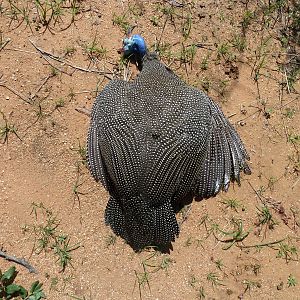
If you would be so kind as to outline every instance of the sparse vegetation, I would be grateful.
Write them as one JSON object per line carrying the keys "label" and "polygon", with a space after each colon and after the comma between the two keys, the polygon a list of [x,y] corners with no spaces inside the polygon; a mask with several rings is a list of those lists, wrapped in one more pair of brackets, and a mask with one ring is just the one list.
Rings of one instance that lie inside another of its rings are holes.
{"label": "sparse vegetation", "polygon": [[295,287],[297,285],[297,281],[295,277],[294,276],[290,274],[288,278],[287,283],[288,287]]}
{"label": "sparse vegetation", "polygon": [[35,215],[34,216],[37,222],[41,216],[43,220],[41,224],[28,225],[24,226],[24,233],[29,233],[33,234],[35,238],[35,242],[33,250],[35,253],[39,254],[42,252],[46,253],[52,250],[57,259],[57,261],[61,267],[61,271],[65,271],[66,267],[69,266],[73,267],[71,262],[72,258],[71,252],[79,248],[80,244],[78,243],[71,246],[70,243],[70,237],[66,234],[62,233],[58,228],[60,224],[60,222],[50,209],[46,208],[42,203],[35,203],[33,202],[31,206],[31,215]]}
{"label": "sparse vegetation", "polygon": [[1,141],[4,145],[4,143],[8,143],[9,136],[12,134],[16,136],[20,141],[21,139],[17,133],[17,129],[15,125],[13,124],[9,124],[8,120],[5,115],[1,110],[0,113],[1,114],[5,124],[2,126],[0,126],[0,139],[3,141]]}
{"label": "sparse vegetation", "polygon": [[214,287],[221,285],[225,285],[222,282],[222,281],[219,276],[215,273],[213,272],[211,272],[207,274],[206,278],[209,283]]}

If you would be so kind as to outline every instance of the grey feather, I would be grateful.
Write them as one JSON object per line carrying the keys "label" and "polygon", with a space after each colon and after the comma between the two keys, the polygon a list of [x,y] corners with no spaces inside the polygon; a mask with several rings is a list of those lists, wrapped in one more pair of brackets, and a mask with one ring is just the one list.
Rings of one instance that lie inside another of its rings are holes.
{"label": "grey feather", "polygon": [[93,106],[87,143],[89,168],[95,180],[100,181],[109,192],[110,196],[105,213],[106,222],[116,234],[122,237],[135,248],[140,249],[147,245],[164,244],[174,241],[179,233],[179,228],[176,220],[174,206],[187,196],[191,194],[200,198],[215,196],[219,191],[228,189],[230,180],[239,182],[240,171],[251,172],[246,162],[249,157],[241,140],[220,109],[206,94],[187,85],[157,59],[157,55],[148,53],[144,58],[142,71],[132,83],[119,80],[112,80],[98,96]]}

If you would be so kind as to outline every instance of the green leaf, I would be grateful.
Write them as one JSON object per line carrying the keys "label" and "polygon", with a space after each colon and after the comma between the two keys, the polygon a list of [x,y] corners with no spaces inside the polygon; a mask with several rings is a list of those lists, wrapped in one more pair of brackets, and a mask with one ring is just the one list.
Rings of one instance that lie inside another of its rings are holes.
{"label": "green leaf", "polygon": [[45,294],[41,291],[39,291],[31,295],[27,298],[25,299],[28,300],[39,300],[43,298],[45,298]]}
{"label": "green leaf", "polygon": [[31,286],[30,293],[32,294],[36,291],[37,291],[41,288],[42,284],[40,283],[38,282],[40,281],[37,281],[33,282]]}
{"label": "green leaf", "polygon": [[19,293],[21,287],[19,285],[15,284],[11,284],[7,286],[6,289],[6,293],[10,295],[17,293]]}
{"label": "green leaf", "polygon": [[4,280],[8,280],[8,281],[15,277],[15,276],[17,273],[15,266],[13,266],[10,268],[5,272],[4,273],[1,277],[2,282]]}
{"label": "green leaf", "polygon": [[43,293],[42,286],[43,284],[38,281],[35,281],[31,286],[30,292],[30,296],[25,300],[39,300],[43,298],[45,298],[45,294]]}
{"label": "green leaf", "polygon": [[19,293],[22,299],[25,299],[28,295],[28,291],[22,286],[20,286],[20,290]]}

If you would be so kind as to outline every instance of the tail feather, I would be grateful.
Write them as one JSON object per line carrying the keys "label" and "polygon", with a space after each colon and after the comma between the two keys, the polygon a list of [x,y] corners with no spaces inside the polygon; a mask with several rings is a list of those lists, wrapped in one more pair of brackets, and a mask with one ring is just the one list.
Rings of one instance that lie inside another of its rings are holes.
{"label": "tail feather", "polygon": [[179,229],[173,208],[170,203],[166,202],[156,207],[147,207],[145,203],[140,196],[129,199],[124,199],[120,200],[110,197],[110,198],[105,211],[105,218],[106,224],[110,226],[115,234],[123,238],[135,249],[141,249],[147,246],[154,245],[163,245],[175,240],[175,238],[179,233]]}

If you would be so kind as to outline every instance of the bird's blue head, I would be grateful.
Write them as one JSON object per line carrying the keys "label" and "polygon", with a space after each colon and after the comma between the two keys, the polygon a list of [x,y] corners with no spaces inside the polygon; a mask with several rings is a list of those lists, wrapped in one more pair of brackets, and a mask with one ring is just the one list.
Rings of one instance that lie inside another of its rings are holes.
{"label": "bird's blue head", "polygon": [[146,44],[144,40],[140,35],[136,34],[129,37],[124,38],[123,42],[123,46],[122,51],[124,55],[125,56],[129,56],[133,54],[137,55],[142,58],[146,53],[147,52],[147,48]]}

